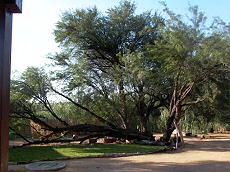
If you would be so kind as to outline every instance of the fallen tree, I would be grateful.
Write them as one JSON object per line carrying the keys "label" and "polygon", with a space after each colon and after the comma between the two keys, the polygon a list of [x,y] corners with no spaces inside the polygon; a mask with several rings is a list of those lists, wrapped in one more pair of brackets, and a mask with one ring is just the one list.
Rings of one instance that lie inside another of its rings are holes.
{"label": "fallen tree", "polygon": [[[11,128],[17,135],[23,139],[26,143],[20,146],[25,146],[35,144],[39,144],[58,143],[69,143],[75,141],[80,141],[80,144],[84,142],[86,140],[93,138],[97,138],[111,137],[119,139],[130,140],[147,140],[154,141],[154,137],[150,135],[147,135],[142,133],[127,131],[129,130],[118,128],[112,128],[108,126],[97,125],[87,124],[80,124],[78,125],[65,127],[57,128],[47,128],[45,129],[50,131],[50,134],[47,135],[43,137],[39,140],[31,140],[27,139],[19,133],[18,133],[14,130]],[[88,133],[78,137],[67,138],[63,139],[63,136],[67,135],[69,133],[80,133],[80,132],[84,133]]]}
{"label": "fallen tree", "polygon": [[[47,97],[47,91],[46,94],[41,94],[40,91],[41,89],[45,93],[44,86],[37,92],[33,90],[30,85],[23,82],[12,81],[13,85],[12,91],[18,92],[11,95],[17,96],[16,98],[12,97],[11,106],[11,119],[16,121],[21,120],[27,121],[25,125],[31,128],[40,136],[39,139],[28,139],[19,132],[12,127],[11,128],[15,133],[17,135],[27,142],[21,146],[36,144],[46,144],[50,143],[79,141],[81,143],[88,139],[95,138],[111,137],[119,139],[128,140],[149,140],[153,141],[155,139],[151,134],[141,133],[137,131],[133,131],[116,126],[112,122],[108,121],[89,109],[54,89],[49,87],[53,92],[61,96],[69,101],[79,108],[83,110],[88,114],[94,118],[98,120],[98,124],[82,124],[72,125],[68,123],[67,119],[63,119],[53,110],[52,103],[50,103]],[[42,112],[35,110],[37,106],[41,106],[46,113],[54,120],[55,125],[51,124],[48,120],[44,120],[45,116],[43,115],[37,115]],[[21,91],[24,89],[33,96],[34,101],[23,99],[25,93]],[[35,128],[31,123],[38,124],[41,128]],[[75,138],[71,135],[78,135],[78,133],[84,133]],[[18,94],[20,95],[21,99],[18,99]]]}

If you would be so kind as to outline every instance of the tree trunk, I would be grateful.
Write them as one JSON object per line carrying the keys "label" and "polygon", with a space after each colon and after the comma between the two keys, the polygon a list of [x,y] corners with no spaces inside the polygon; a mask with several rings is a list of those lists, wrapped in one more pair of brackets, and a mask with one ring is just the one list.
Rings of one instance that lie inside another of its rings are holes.
{"label": "tree trunk", "polygon": [[148,122],[149,122],[147,117],[146,117],[144,113],[143,116],[142,114],[140,118],[141,118],[140,124],[141,122],[141,132],[144,133],[149,134],[150,132],[148,128]]}
{"label": "tree trunk", "polygon": [[175,127],[174,122],[178,123],[181,117],[181,105],[179,104],[175,105],[172,106],[172,110],[170,111],[170,115],[167,121],[166,128],[166,129],[163,135],[163,141],[167,143],[171,142],[170,141],[170,140],[172,133],[175,129]]}
{"label": "tree trunk", "polygon": [[173,110],[170,114],[169,118],[167,120],[166,129],[163,135],[163,141],[167,143],[170,141],[171,135],[175,128],[174,124],[173,124],[175,117],[176,113],[175,115],[176,112],[174,111]]}
{"label": "tree trunk", "polygon": [[182,85],[179,90],[178,88],[178,84],[177,82],[171,99],[170,106],[170,114],[168,119],[167,122],[166,130],[165,131],[163,137],[164,142],[169,143],[170,141],[171,135],[175,128],[174,121],[176,125],[180,120],[182,111],[183,102],[190,93],[193,87],[194,83],[186,84]]}
{"label": "tree trunk", "polygon": [[139,88],[138,94],[139,98],[138,96],[138,101],[136,105],[138,114],[140,120],[140,124],[141,126],[140,131],[143,133],[149,134],[150,132],[148,127],[149,119],[149,115],[146,114],[147,108],[145,101],[145,99],[143,89],[144,89],[142,84],[141,84],[139,85],[138,86],[138,90]]}
{"label": "tree trunk", "polygon": [[129,126],[128,123],[128,119],[126,109],[126,98],[124,88],[123,81],[120,81],[119,86],[119,94],[120,100],[121,110],[121,114],[125,121],[126,125],[126,127]]}

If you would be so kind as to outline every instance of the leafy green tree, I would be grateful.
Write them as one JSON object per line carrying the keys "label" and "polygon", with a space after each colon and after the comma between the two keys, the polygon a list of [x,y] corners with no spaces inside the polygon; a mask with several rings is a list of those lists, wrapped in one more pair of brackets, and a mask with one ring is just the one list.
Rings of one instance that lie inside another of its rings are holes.
{"label": "leafy green tree", "polygon": [[[159,105],[159,101],[162,97],[153,98],[155,92],[145,98],[145,95],[151,90],[146,90],[151,84],[140,80],[137,83],[134,78],[136,77],[131,70],[138,70],[144,64],[146,73],[148,67],[144,60],[144,55],[141,56],[137,54],[144,51],[146,45],[153,44],[157,37],[159,37],[159,29],[163,24],[163,19],[156,14],[152,15],[151,12],[145,12],[141,14],[135,14],[136,5],[124,0],[119,6],[110,9],[104,14],[100,13],[96,8],[85,10],[81,10],[69,11],[63,14],[62,18],[57,24],[54,32],[56,42],[60,44],[62,51],[51,57],[55,65],[61,66],[61,70],[55,74],[57,79],[64,80],[67,85],[65,89],[68,93],[72,93],[77,100],[79,93],[85,92],[84,97],[91,101],[89,103],[91,110],[94,107],[104,113],[102,109],[107,111],[106,119],[116,121],[119,126],[129,129],[141,128],[141,131],[147,132],[148,119],[153,110],[157,111]],[[134,60],[139,57],[143,58],[139,62]],[[141,124],[138,124],[137,118],[140,118]]]}
{"label": "leafy green tree", "polygon": [[[35,103],[38,108],[42,107],[39,105],[41,104],[43,109],[39,109],[40,111],[44,111],[44,113],[48,112],[49,113],[57,120],[63,124],[63,125],[68,126],[68,124],[57,115],[53,109],[51,104],[48,98],[50,90],[51,85],[46,74],[45,75],[44,70],[32,67],[29,67],[22,75],[20,80],[16,80],[12,81],[12,88],[11,90],[15,92],[11,95],[13,96],[21,96],[22,98],[21,100],[16,97],[15,97],[16,103],[20,103],[21,103],[21,105],[30,106]],[[12,106],[20,108],[20,105],[18,106]]]}
{"label": "leafy green tree", "polygon": [[[169,141],[172,132],[175,128],[175,124],[179,123],[187,106],[191,106],[205,100],[207,105],[215,98],[217,86],[215,80],[217,80],[221,74],[224,74],[229,66],[225,65],[225,61],[229,61],[228,53],[230,49],[225,47],[229,44],[229,36],[218,30],[218,32],[211,27],[207,28],[205,24],[206,18],[203,13],[199,11],[197,6],[191,7],[189,9],[191,16],[187,21],[182,19],[181,16],[175,14],[171,11],[170,11],[165,4],[165,12],[168,14],[169,18],[166,22],[166,27],[160,32],[163,32],[162,36],[150,50],[154,58],[158,60],[161,65],[161,69],[162,73],[173,81],[172,87],[170,107],[169,108],[169,117],[164,135],[164,141]],[[224,46],[218,46],[222,44]]]}

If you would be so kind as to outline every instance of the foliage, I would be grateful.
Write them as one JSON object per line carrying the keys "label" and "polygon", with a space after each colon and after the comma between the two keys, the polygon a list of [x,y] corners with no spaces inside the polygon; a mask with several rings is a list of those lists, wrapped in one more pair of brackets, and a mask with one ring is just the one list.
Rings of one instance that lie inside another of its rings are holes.
{"label": "foliage", "polygon": [[56,78],[65,82],[66,86],[62,90],[73,96],[73,99],[87,105],[90,109],[109,121],[113,121],[118,126],[129,129],[136,130],[138,127],[140,131],[147,131],[149,116],[159,109],[158,107],[161,102],[161,97],[151,85],[150,77],[146,75],[149,78],[143,78],[150,65],[145,59],[145,55],[142,55],[146,45],[153,44],[155,39],[160,36],[159,29],[163,24],[163,20],[156,12],[153,16],[150,12],[145,12],[139,15],[135,14],[136,5],[124,0],[119,6],[109,9],[106,14],[99,13],[96,8],[85,10],[81,10],[69,11],[63,14],[62,18],[57,24],[54,32],[55,39],[62,49],[62,52],[50,57],[56,65],[62,66],[61,70],[56,72]]}
{"label": "foliage", "polygon": [[[218,94],[219,87],[216,81],[220,81],[219,77],[226,74],[229,69],[229,60],[228,53],[230,49],[225,47],[229,42],[229,35],[220,31],[221,30],[215,31],[223,26],[216,25],[215,30],[205,25],[206,18],[204,14],[200,12],[197,6],[191,6],[189,10],[191,14],[187,21],[182,19],[181,15],[177,15],[170,11],[165,4],[165,12],[170,17],[166,21],[166,27],[164,27],[162,31],[163,33],[161,38],[157,40],[155,45],[149,47],[149,50],[152,55],[161,65],[161,69],[160,69],[164,76],[173,81],[171,87],[172,85],[171,99],[169,111],[169,117],[166,131],[164,135],[165,140],[169,140],[171,134],[174,129],[174,120],[177,124],[183,116],[185,111],[192,111],[198,115],[203,107],[203,114],[207,113],[209,108],[213,106],[213,102],[215,101]],[[195,105],[201,102],[202,108],[199,107]],[[212,109],[217,111],[218,107]],[[211,111],[210,115],[215,113]],[[191,107],[192,105],[193,109],[187,107]]]}

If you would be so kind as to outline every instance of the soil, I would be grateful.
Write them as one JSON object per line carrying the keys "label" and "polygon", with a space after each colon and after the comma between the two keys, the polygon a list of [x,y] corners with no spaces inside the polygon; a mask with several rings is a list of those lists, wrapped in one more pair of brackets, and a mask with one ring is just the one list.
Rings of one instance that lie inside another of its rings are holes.
{"label": "soil", "polygon": [[[196,137],[189,137],[185,138],[185,147],[179,149],[175,151],[171,151],[160,153],[145,155],[125,157],[113,158],[90,158],[84,159],[66,160],[66,168],[58,171],[63,172],[117,172],[180,172],[230,172],[230,134],[213,134],[209,135],[203,139]],[[9,171],[14,172],[25,171],[25,165],[9,165]]]}

